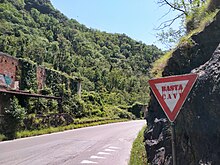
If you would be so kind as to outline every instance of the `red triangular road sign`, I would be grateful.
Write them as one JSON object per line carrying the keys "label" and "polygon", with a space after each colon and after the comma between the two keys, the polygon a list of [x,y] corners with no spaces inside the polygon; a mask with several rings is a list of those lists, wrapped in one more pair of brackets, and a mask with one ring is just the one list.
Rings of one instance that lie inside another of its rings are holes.
{"label": "red triangular road sign", "polygon": [[152,90],[155,96],[162,108],[168,118],[171,122],[174,122],[182,106],[197,78],[197,74],[190,74],[186,75],[172,76],[149,80],[149,83]]}

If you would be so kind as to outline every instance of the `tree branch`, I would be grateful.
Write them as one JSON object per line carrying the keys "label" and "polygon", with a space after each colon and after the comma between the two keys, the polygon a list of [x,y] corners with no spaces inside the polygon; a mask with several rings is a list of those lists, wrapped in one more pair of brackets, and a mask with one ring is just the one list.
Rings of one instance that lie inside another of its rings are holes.
{"label": "tree branch", "polygon": [[[176,20],[184,15],[184,13],[183,13],[179,15],[174,18],[161,23],[158,28],[154,29],[157,30],[161,30],[166,28],[167,27],[171,26],[175,21]],[[168,23],[168,24],[167,25],[167,23]]]}
{"label": "tree branch", "polygon": [[170,3],[166,0],[163,0],[164,2],[172,8],[181,12],[185,14],[184,15],[188,16],[186,15],[188,15],[187,12],[181,9]]}

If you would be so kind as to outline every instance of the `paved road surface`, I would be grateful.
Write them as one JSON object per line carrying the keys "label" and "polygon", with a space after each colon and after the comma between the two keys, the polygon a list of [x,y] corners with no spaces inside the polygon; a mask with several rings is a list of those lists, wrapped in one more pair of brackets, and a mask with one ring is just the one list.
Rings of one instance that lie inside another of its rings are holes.
{"label": "paved road surface", "polygon": [[138,121],[134,121],[104,125],[84,128],[68,131],[35,137],[21,139],[5,142],[0,142],[0,165],[67,165],[81,165],[86,164],[113,165],[126,165],[128,164],[132,143],[140,129],[144,126],[145,122],[143,119]]}

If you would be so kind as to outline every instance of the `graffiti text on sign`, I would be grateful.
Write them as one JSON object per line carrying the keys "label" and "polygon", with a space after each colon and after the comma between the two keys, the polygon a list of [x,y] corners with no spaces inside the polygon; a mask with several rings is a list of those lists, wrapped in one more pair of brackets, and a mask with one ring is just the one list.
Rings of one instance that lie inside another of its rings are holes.
{"label": "graffiti text on sign", "polygon": [[176,99],[180,97],[181,97],[182,91],[183,93],[183,88],[182,84],[174,84],[176,85],[172,85],[162,86],[162,96],[164,100],[169,99]]}

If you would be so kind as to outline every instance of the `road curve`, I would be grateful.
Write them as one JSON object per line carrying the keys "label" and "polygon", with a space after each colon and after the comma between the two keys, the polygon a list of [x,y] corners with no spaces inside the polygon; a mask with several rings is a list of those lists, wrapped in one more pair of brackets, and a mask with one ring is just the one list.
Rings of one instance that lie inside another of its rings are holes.
{"label": "road curve", "polygon": [[62,132],[52,134],[26,138],[3,142],[0,143],[0,165],[5,165],[70,165],[97,164],[102,165],[127,165],[129,160],[130,152],[133,141],[137,135],[140,129],[147,123],[143,120],[137,120],[128,122],[116,123],[78,129]]}

